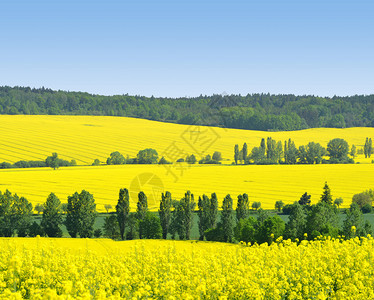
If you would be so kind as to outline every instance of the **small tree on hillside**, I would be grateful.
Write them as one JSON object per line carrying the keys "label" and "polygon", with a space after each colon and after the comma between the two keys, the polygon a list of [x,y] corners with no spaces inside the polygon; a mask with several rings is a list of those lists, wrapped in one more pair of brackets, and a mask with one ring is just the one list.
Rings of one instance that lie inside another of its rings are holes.
{"label": "small tree on hillside", "polygon": [[261,202],[253,202],[252,205],[252,209],[257,210],[261,207]]}
{"label": "small tree on hillside", "polygon": [[338,199],[337,197],[334,201],[334,204],[339,208],[342,203],[343,203],[343,200],[340,196]]}
{"label": "small tree on hillside", "polygon": [[108,204],[105,204],[104,207],[107,213],[109,213],[109,209],[110,211],[112,209],[112,205]]}
{"label": "small tree on hillside", "polygon": [[276,201],[275,205],[275,209],[279,211],[277,212],[281,212],[281,211],[284,206],[284,205],[283,201],[279,200],[280,201]]}
{"label": "small tree on hillside", "polygon": [[47,166],[53,168],[55,170],[57,168],[59,168],[59,161],[58,154],[56,153],[52,153],[52,156],[48,156],[45,161]]}

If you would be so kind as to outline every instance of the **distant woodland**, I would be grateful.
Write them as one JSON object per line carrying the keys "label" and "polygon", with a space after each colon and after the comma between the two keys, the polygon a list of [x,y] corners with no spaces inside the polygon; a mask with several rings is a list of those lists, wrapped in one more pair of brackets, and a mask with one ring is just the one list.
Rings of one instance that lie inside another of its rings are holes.
{"label": "distant woodland", "polygon": [[186,124],[221,126],[232,128],[275,131],[280,130],[294,130],[323,127],[343,128],[348,127],[374,127],[374,95],[358,95],[346,97],[327,97],[284,95],[261,94],[235,95],[217,95],[186,98],[164,98],[124,95],[105,96],[79,92],[55,91],[46,88],[34,89],[27,87],[14,87],[2,86],[0,90],[0,114],[18,114],[35,115],[39,114],[62,115],[98,115],[136,117],[153,120]]}

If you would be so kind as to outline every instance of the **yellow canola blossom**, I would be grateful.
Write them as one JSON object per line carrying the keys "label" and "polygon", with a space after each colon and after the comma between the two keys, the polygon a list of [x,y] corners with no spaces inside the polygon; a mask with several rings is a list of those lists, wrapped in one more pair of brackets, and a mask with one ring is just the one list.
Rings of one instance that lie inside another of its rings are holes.
{"label": "yellow canola blossom", "polygon": [[162,192],[170,191],[173,198],[179,200],[188,189],[197,197],[203,194],[216,193],[220,201],[230,192],[235,205],[237,194],[247,193],[251,202],[261,202],[261,208],[273,209],[276,201],[281,200],[286,204],[296,202],[303,193],[307,192],[312,195],[311,202],[316,203],[319,199],[324,181],[328,182],[334,198],[342,197],[344,201],[342,207],[348,207],[354,194],[372,188],[374,165],[370,163],[373,157],[365,159],[361,154],[357,160],[363,163],[352,165],[298,165],[246,166],[189,165],[185,163],[168,165],[81,166],[91,164],[96,158],[104,163],[111,152],[116,151],[134,158],[138,151],[145,148],[155,148],[159,154],[174,162],[179,158],[185,158],[187,154],[195,154],[198,160],[203,155],[217,151],[222,152],[223,164],[230,164],[233,159],[235,143],[241,147],[246,141],[249,151],[255,146],[259,146],[261,138],[271,137],[279,141],[293,139],[298,147],[312,141],[321,143],[325,148],[329,140],[336,138],[345,138],[350,145],[355,144],[358,150],[363,147],[366,137],[374,137],[374,128],[350,128],[344,129],[320,128],[288,132],[269,132],[196,126],[174,124],[131,118],[95,116],[62,116],[0,115],[0,134],[2,138],[0,150],[0,163],[4,161],[13,163],[20,160],[43,160],[53,152],[57,152],[62,159],[70,160],[75,159],[79,167],[63,167],[56,170],[49,168],[25,169],[0,169],[1,192],[8,189],[12,192],[25,197],[34,205],[44,203],[50,192],[54,192],[62,202],[67,202],[67,196],[85,189],[94,195],[98,211],[105,212],[104,205],[109,204],[115,207],[118,197],[119,188],[128,188],[130,192],[131,209],[136,209],[137,193],[142,190],[147,194],[149,207],[155,211],[158,207]]}
{"label": "yellow canola blossom", "polygon": [[313,241],[302,241],[298,244],[282,239],[271,245],[264,244],[249,247],[242,243],[238,245],[208,242],[144,240],[117,242],[111,240],[97,239],[0,238],[0,299],[19,299],[23,298],[42,299],[235,299],[373,299],[374,271],[373,257],[374,241],[369,235],[367,238],[357,238],[350,240],[328,239]]}

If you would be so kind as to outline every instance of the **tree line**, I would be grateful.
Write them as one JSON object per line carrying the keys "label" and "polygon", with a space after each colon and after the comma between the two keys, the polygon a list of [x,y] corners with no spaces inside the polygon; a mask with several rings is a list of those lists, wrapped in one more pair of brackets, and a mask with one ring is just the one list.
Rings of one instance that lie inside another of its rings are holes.
{"label": "tree line", "polygon": [[308,128],[329,127],[339,128],[350,127],[374,127],[374,95],[357,95],[346,97],[321,97],[309,95],[278,94],[216,95],[201,95],[197,97],[165,98],[148,97],[136,95],[126,95],[105,96],[79,92],[56,91],[44,88],[34,89],[27,87],[16,87],[2,86],[0,90],[0,114],[18,114],[35,115],[39,114],[62,115],[100,115],[136,117],[160,121],[175,122],[183,124],[192,124],[218,126],[225,126],[229,128],[260,130],[296,130]]}
{"label": "tree line", "polygon": [[54,169],[55,169],[61,166],[74,166],[76,165],[76,161],[74,159],[70,161],[64,160],[59,158],[57,153],[52,153],[52,155],[47,157],[45,160],[37,161],[26,161],[24,160],[18,161],[13,164],[6,162],[4,162],[0,163],[0,169],[15,168],[31,168],[46,167],[50,167]]}
{"label": "tree line", "polygon": [[[354,158],[358,153],[355,144],[350,148],[348,144],[344,139],[336,138],[329,141],[326,149],[318,143],[310,142],[306,145],[302,145],[297,148],[294,142],[290,139],[287,141],[277,141],[270,137],[266,138],[268,139],[262,138],[259,147],[253,147],[251,151],[249,152],[247,144],[245,142],[240,150],[238,144],[235,145],[234,150],[234,160],[235,164],[241,163],[246,164],[315,164],[328,163],[332,164],[341,163],[354,163]],[[372,142],[371,138],[366,138],[364,149],[361,149],[365,156],[370,158],[373,151]],[[323,157],[329,156],[328,161]]]}
{"label": "tree line", "polygon": [[0,236],[10,237],[16,234],[21,237],[38,235],[52,237],[61,237],[63,233],[60,226],[65,225],[68,233],[72,238],[86,238],[103,236],[115,239],[164,239],[168,238],[184,240],[191,240],[191,232],[196,214],[198,219],[199,240],[203,240],[224,242],[271,243],[281,237],[298,241],[305,239],[313,239],[321,235],[336,237],[341,236],[348,238],[372,234],[371,224],[363,221],[362,213],[370,206],[370,212],[374,194],[372,190],[357,194],[353,197],[351,207],[345,210],[345,218],[341,227],[339,223],[339,207],[342,202],[341,198],[333,200],[329,186],[326,182],[318,204],[311,205],[311,196],[305,193],[293,204],[284,205],[280,200],[275,203],[275,207],[278,211],[290,215],[286,223],[277,215],[272,215],[267,211],[260,208],[260,202],[253,202],[251,207],[257,211],[257,218],[251,216],[250,202],[248,194],[244,193],[237,196],[237,204],[234,210],[232,195],[226,195],[220,205],[215,193],[200,196],[196,202],[193,194],[189,191],[178,201],[172,198],[171,192],[162,193],[159,206],[158,215],[149,211],[147,197],[143,191],[138,193],[138,199],[135,212],[130,212],[129,192],[126,188],[120,189],[117,203],[115,207],[115,212],[106,217],[102,228],[95,229],[94,225],[97,214],[95,201],[93,195],[84,190],[80,193],[75,193],[69,196],[65,209],[65,219],[63,215],[63,208],[61,202],[55,194],[51,193],[43,205],[41,223],[32,222],[33,207],[25,198],[11,193],[7,190],[4,194],[0,192]]}

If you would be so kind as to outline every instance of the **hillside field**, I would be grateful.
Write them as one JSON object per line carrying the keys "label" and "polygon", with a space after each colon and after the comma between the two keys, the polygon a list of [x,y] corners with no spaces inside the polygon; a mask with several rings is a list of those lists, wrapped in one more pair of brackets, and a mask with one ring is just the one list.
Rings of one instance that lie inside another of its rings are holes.
{"label": "hillside field", "polygon": [[[226,164],[231,164],[234,145],[246,142],[250,150],[254,146],[258,146],[262,137],[271,136],[277,140],[293,139],[297,146],[312,141],[318,142],[325,146],[330,139],[338,137],[346,139],[350,145],[362,146],[367,136],[374,136],[374,128],[323,129],[313,129],[290,132],[267,132],[181,125],[130,118],[83,116],[12,116],[0,115],[0,161],[14,162],[20,160],[42,160],[53,152],[57,152],[61,158],[77,160],[79,166],[53,170],[49,168],[25,169],[8,169],[0,170],[0,191],[8,189],[12,192],[25,197],[34,204],[44,202],[50,192],[55,192],[62,202],[66,202],[67,196],[84,188],[95,195],[98,211],[104,211],[104,204],[115,206],[120,188],[129,188],[133,210],[137,200],[137,193],[142,189],[147,195],[150,208],[154,209],[158,206],[161,192],[169,190],[175,199],[180,199],[188,189],[194,194],[196,201],[199,195],[216,192],[220,201],[229,192],[235,201],[238,194],[248,193],[251,201],[260,201],[263,208],[274,208],[275,201],[280,200],[286,203],[294,203],[305,191],[312,195],[312,203],[318,201],[325,181],[329,184],[334,198],[343,197],[343,207],[349,206],[353,194],[374,187],[374,164],[368,164],[371,160],[358,157],[361,164],[349,165],[274,165],[270,166],[190,165],[185,164],[164,166],[154,165],[89,166],[96,157],[104,162],[111,152],[119,151],[125,155],[135,156],[138,151],[145,148],[154,148],[171,160],[193,153],[197,155],[221,151]],[[205,139],[200,139],[205,133]]]}
{"label": "hillside field", "polygon": [[372,299],[374,295],[372,287],[374,283],[372,256],[374,245],[373,237],[357,238],[346,241],[329,238],[325,240],[303,241],[299,244],[279,239],[270,246],[266,243],[250,247],[240,244],[188,241],[141,240],[116,242],[112,240],[102,239],[4,238],[0,238],[1,289],[0,299],[19,299],[23,298],[40,299],[117,299],[121,298],[132,299],[154,298],[171,299],[352,299]]}
{"label": "hillside field", "polygon": [[153,148],[157,150],[161,158],[162,154],[172,161],[190,154],[194,154],[198,157],[218,151],[222,152],[223,159],[233,160],[235,143],[242,146],[245,141],[248,145],[248,150],[260,145],[261,138],[271,137],[277,140],[283,141],[289,138],[293,139],[297,147],[312,141],[318,142],[325,147],[332,138],[344,138],[350,145],[354,144],[359,148],[363,146],[366,137],[374,137],[374,128],[349,128],[345,129],[327,128],[319,128],[296,131],[276,132],[269,132],[175,124],[152,121],[141,119],[121,117],[86,116],[59,116],[43,115],[39,116],[27,115],[0,115],[0,162],[4,161],[13,163],[20,160],[43,160],[53,152],[57,152],[61,158],[69,160],[74,159],[81,165],[91,164],[97,158],[104,163],[111,152],[118,151],[125,155],[135,156],[140,149]]}
{"label": "hillside field", "polygon": [[137,194],[141,189],[147,194],[149,207],[153,209],[157,209],[162,192],[168,190],[172,193],[172,197],[179,200],[187,190],[191,190],[197,200],[199,195],[216,192],[221,204],[225,194],[230,193],[236,204],[236,195],[244,193],[248,193],[250,201],[260,201],[263,208],[273,209],[275,201],[281,200],[285,203],[292,203],[298,200],[303,193],[307,192],[312,195],[312,204],[319,200],[324,182],[328,182],[334,198],[343,197],[343,207],[348,207],[354,194],[374,187],[374,164],[357,164],[355,165],[301,165],[241,166],[206,166],[196,165],[185,169],[176,182],[174,177],[168,174],[164,166],[154,165],[140,165],[67,167],[56,170],[48,168],[22,169],[8,169],[0,171],[0,190],[8,189],[13,192],[25,197],[34,204],[44,202],[50,192],[54,192],[63,202],[67,202],[67,196],[85,189],[92,193],[96,200],[98,211],[104,211],[104,204],[111,204],[114,208],[118,198],[119,188],[128,188],[130,192],[131,208],[136,209]]}

